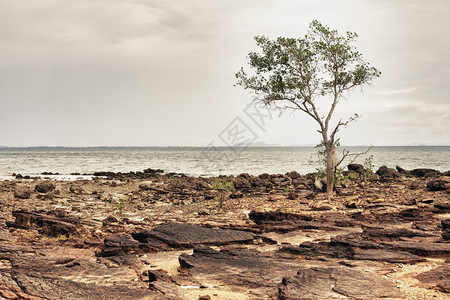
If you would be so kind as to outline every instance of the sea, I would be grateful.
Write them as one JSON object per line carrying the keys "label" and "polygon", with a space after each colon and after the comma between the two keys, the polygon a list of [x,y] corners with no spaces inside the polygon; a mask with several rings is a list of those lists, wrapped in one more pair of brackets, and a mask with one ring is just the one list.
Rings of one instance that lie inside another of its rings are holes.
{"label": "sea", "polygon": [[[188,175],[199,176],[237,175],[243,173],[258,175],[263,173],[276,174],[285,173],[295,170],[302,174],[314,172],[321,166],[318,162],[317,148],[311,147],[251,147],[247,148],[207,147],[96,147],[75,148],[55,147],[12,148],[5,147],[0,149],[0,179],[5,180],[12,179],[14,174],[37,176],[44,172],[59,173],[52,176],[58,179],[68,180],[84,176],[88,177],[96,171],[135,172],[150,168],[163,170],[167,173],[182,173]],[[355,162],[362,163],[371,155],[375,171],[379,167],[384,165],[391,167],[399,166],[405,169],[430,168],[442,171],[450,170],[450,146],[385,146],[371,148],[368,153],[359,155]],[[352,153],[365,153],[369,147],[346,147]],[[351,160],[347,159],[342,165],[346,165]],[[337,153],[341,154],[343,149],[339,149]]]}

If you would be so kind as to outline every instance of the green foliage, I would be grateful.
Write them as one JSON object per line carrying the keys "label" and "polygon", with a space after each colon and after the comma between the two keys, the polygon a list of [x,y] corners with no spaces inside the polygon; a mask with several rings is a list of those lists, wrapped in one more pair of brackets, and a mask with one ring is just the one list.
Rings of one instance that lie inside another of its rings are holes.
{"label": "green foliage", "polygon": [[[359,116],[355,114],[345,120],[340,119],[336,124],[331,125],[332,116],[339,101],[345,98],[345,93],[353,89],[370,83],[381,74],[378,70],[370,65],[355,48],[353,44],[357,37],[357,33],[347,32],[344,36],[315,20],[310,23],[309,31],[305,36],[297,38],[290,38],[282,37],[272,40],[264,36],[256,36],[255,40],[260,52],[252,52],[248,54],[249,63],[252,73],[248,74],[242,67],[236,75],[237,84],[252,91],[255,95],[255,100],[271,107],[283,110],[299,110],[310,116],[318,123],[323,145],[325,152],[327,187],[328,197],[332,195],[333,183],[336,179],[337,167],[335,157],[335,149],[340,142],[336,135],[341,128],[356,120]],[[317,103],[322,98],[330,98],[331,104],[328,110],[320,111],[325,106]]]}
{"label": "green foliage", "polygon": [[222,180],[216,180],[214,184],[211,185],[211,188],[219,192],[219,207],[222,208],[226,193],[234,191],[235,189],[233,182]]}
{"label": "green foliage", "polygon": [[125,207],[125,200],[126,199],[122,198],[118,201],[120,202],[114,206],[117,211],[118,214],[121,215],[123,214],[123,211]]}
{"label": "green foliage", "polygon": [[[308,113],[314,114],[310,102],[321,96],[334,95],[371,82],[375,78],[380,76],[380,72],[363,59],[362,55],[351,45],[357,37],[356,33],[348,32],[342,36],[336,30],[332,30],[315,20],[310,25],[310,32],[303,37],[295,38],[278,37],[275,41],[263,36],[256,36],[255,41],[261,52],[252,52],[248,55],[250,67],[256,72],[252,75],[248,75],[243,68],[236,74],[237,84],[254,91],[268,105],[277,105],[279,101],[284,101],[285,105],[295,105],[291,108],[303,110]],[[283,108],[288,108],[284,106],[277,106]]]}

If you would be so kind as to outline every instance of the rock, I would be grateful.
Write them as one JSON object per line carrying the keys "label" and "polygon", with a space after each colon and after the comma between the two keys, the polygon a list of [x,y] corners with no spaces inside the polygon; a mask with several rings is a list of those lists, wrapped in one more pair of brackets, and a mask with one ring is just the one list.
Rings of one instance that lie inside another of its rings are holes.
{"label": "rock", "polygon": [[366,172],[363,165],[354,163],[353,164],[349,164],[347,167],[349,171],[351,171],[355,172],[359,174],[364,174]]}
{"label": "rock", "polygon": [[28,189],[19,189],[14,192],[14,197],[21,199],[29,199],[31,195],[31,191]]}
{"label": "rock", "polygon": [[382,244],[395,250],[405,251],[421,256],[433,257],[450,258],[450,243],[417,242],[413,241],[393,241],[391,242],[383,242]]}
{"label": "rock", "polygon": [[277,211],[261,212],[255,211],[251,211],[249,214],[249,218],[254,222],[259,225],[268,223],[269,222],[285,222],[291,220],[305,220],[309,221],[312,220],[312,217],[307,215],[288,213]]}
{"label": "rock", "polygon": [[269,179],[270,177],[271,176],[267,173],[263,173],[258,176],[258,177],[263,180],[265,179]]}
{"label": "rock", "polygon": [[57,237],[63,235],[67,237],[71,237],[75,235],[79,235],[83,231],[83,227],[79,224],[67,222],[67,219],[61,219],[54,216],[39,213],[23,211],[13,211],[12,214],[15,218],[15,222],[8,222],[7,225],[11,227],[15,227],[27,229],[32,228],[40,228],[41,233],[50,236]]}
{"label": "rock", "polygon": [[356,248],[353,255],[352,259],[357,260],[366,260],[381,261],[391,263],[395,263],[412,264],[425,261],[425,259],[415,255],[408,252],[396,251],[385,249],[360,249]]}
{"label": "rock", "polygon": [[440,290],[445,293],[450,293],[450,265],[447,264],[436,268],[429,271],[418,274],[416,277],[419,280],[430,287]]}
{"label": "rock", "polygon": [[411,171],[410,172],[411,175],[418,177],[427,177],[425,178],[432,177],[436,177],[442,175],[442,174],[440,171],[432,169],[423,168],[419,168]]}
{"label": "rock", "polygon": [[355,270],[351,267],[323,267],[303,268],[299,269],[296,275],[291,277],[284,277],[278,288],[279,295],[278,299],[288,300],[301,299],[333,299],[349,297],[353,299],[369,299],[392,298],[399,298],[402,296],[394,284],[390,281],[372,272]]}
{"label": "rock", "polygon": [[442,229],[442,236],[444,240],[450,240],[450,219],[446,219],[441,221]]}
{"label": "rock", "polygon": [[118,234],[116,235],[110,235],[105,237],[103,246],[99,255],[104,257],[120,255],[129,254],[140,254],[157,251],[157,250],[148,245],[144,243],[140,243],[140,242],[134,239],[128,234]]}
{"label": "rock", "polygon": [[239,289],[246,289],[251,291],[251,299],[276,299],[277,293],[277,284],[281,282],[283,276],[290,276],[295,274],[300,263],[292,260],[281,258],[276,255],[242,247],[233,247],[229,246],[219,251],[206,247],[195,247],[192,255],[185,254],[181,254],[179,258],[180,267],[183,272],[187,272],[195,278],[200,277],[202,281],[207,281],[217,282],[221,285]]}
{"label": "rock", "polygon": [[151,231],[143,231],[133,234],[133,237],[137,240],[143,242],[148,242],[156,239],[172,247],[179,248],[191,248],[199,244],[208,245],[225,245],[235,243],[249,243],[253,241],[254,237],[252,233],[237,230],[217,229],[208,228],[197,225],[176,223],[168,223],[156,227]]}
{"label": "rock", "polygon": [[84,189],[81,186],[77,185],[70,185],[69,190],[72,193],[76,194],[80,194],[84,193]]}
{"label": "rock", "polygon": [[430,191],[435,191],[450,190],[450,177],[446,176],[443,176],[438,179],[429,181],[427,184],[427,189]]}
{"label": "rock", "polygon": [[52,183],[48,181],[47,181],[40,183],[35,186],[35,190],[40,193],[47,193],[55,189],[55,185]]}
{"label": "rock", "polygon": [[290,172],[286,174],[286,175],[292,179],[297,179],[301,177],[301,175],[296,171],[290,171]]}
{"label": "rock", "polygon": [[380,176],[380,180],[385,181],[391,179],[400,177],[400,173],[396,170],[392,168],[388,168],[387,166],[381,166],[376,172],[376,174]]}
{"label": "rock", "polygon": [[412,237],[425,237],[434,236],[433,234],[419,230],[410,229],[404,228],[386,227],[382,228],[378,228],[364,227],[363,235],[379,238],[382,237],[394,238],[407,237],[411,238]]}
{"label": "rock", "polygon": [[327,203],[316,203],[311,205],[311,208],[316,211],[323,211],[332,210],[333,208],[333,206]]}
{"label": "rock", "polygon": [[199,300],[209,300],[212,298],[208,295],[201,295],[200,297],[199,295]]}
{"label": "rock", "polygon": [[252,176],[249,180],[249,184],[250,183],[252,187],[258,187],[263,185],[263,181],[258,177],[256,177]]}
{"label": "rock", "polygon": [[399,166],[396,166],[396,169],[399,173],[404,174],[408,173],[408,171],[403,168]]}

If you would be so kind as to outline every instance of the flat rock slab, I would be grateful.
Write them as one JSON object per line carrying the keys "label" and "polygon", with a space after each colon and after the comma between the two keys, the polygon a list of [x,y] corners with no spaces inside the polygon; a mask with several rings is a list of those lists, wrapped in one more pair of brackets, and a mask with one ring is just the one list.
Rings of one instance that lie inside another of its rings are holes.
{"label": "flat rock slab", "polygon": [[312,268],[303,268],[299,269],[296,275],[289,277],[284,277],[278,288],[279,294],[278,299],[288,300],[301,299],[362,299],[399,298],[403,297],[393,283],[374,273],[356,270],[348,267],[314,267]]}
{"label": "flat rock slab", "polygon": [[190,248],[200,244],[205,245],[225,245],[235,243],[247,243],[253,241],[254,235],[248,232],[235,230],[208,228],[193,224],[171,223],[160,225],[149,231],[144,231],[134,234],[133,237],[141,242],[147,242],[151,239],[156,239],[176,248]]}
{"label": "flat rock slab", "polygon": [[384,243],[382,244],[395,250],[406,251],[417,255],[431,257],[450,258],[450,243],[435,243],[402,241],[394,241],[392,242]]}
{"label": "flat rock slab", "polygon": [[394,251],[386,249],[354,249],[354,254],[352,259],[357,260],[367,260],[380,261],[392,263],[397,263],[412,264],[425,261],[425,259],[416,255],[412,254],[408,252],[398,251]]}
{"label": "flat rock slab", "polygon": [[120,234],[107,236],[104,241],[100,254],[102,256],[111,256],[127,254],[140,254],[161,251],[167,251],[176,248],[186,249],[201,245],[224,245],[240,243],[251,243],[255,238],[254,234],[248,232],[235,230],[206,228],[198,225],[177,223],[168,223],[156,227],[152,230],[146,230],[131,234]]}
{"label": "flat rock slab", "polygon": [[446,293],[450,293],[450,265],[446,265],[435,268],[429,271],[418,274],[416,278],[429,287],[435,288],[442,291]]}
{"label": "flat rock slab", "polygon": [[277,286],[281,281],[284,276],[295,275],[299,266],[306,263],[290,259],[285,259],[273,253],[262,252],[241,247],[239,248],[229,246],[219,251],[206,247],[196,247],[192,255],[184,254],[180,255],[179,260],[181,269],[189,273],[193,280],[201,282],[202,284],[212,282],[219,285],[231,287],[234,290],[253,295],[250,299],[277,299]]}

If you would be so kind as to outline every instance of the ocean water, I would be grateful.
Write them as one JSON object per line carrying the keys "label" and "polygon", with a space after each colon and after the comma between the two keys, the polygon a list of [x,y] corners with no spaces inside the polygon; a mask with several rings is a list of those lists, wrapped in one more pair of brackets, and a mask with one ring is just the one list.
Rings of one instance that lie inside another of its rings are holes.
{"label": "ocean water", "polygon": [[[141,171],[148,168],[162,169],[166,172],[184,173],[197,176],[236,175],[245,172],[254,175],[265,173],[284,173],[295,170],[303,174],[314,172],[318,166],[317,159],[317,149],[310,147],[279,147],[257,148],[212,148],[178,147],[133,147],[89,148],[0,148],[0,175],[3,179],[11,176],[12,172],[24,175],[35,175],[47,172],[66,174],[74,173],[91,174],[96,171],[111,171],[118,172]],[[429,168],[445,171],[450,170],[450,146],[413,146],[409,147],[373,147],[368,154],[360,156],[356,162],[362,163],[367,156],[372,155],[375,169],[383,165],[391,167],[400,166],[406,169],[423,168]],[[347,147],[352,152],[364,152],[369,147]]]}

